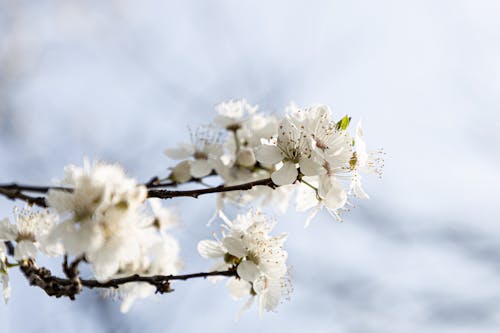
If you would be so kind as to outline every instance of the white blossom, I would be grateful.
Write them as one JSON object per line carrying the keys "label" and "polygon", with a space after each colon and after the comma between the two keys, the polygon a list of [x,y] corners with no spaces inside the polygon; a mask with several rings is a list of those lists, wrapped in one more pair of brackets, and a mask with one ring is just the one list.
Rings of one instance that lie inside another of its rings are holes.
{"label": "white blossom", "polygon": [[222,239],[218,240],[205,240],[198,243],[198,251],[203,258],[222,259],[223,267],[236,269],[238,277],[233,277],[228,284],[232,298],[239,299],[244,295],[257,296],[259,305],[259,314],[264,310],[270,311],[275,309],[281,300],[287,293],[289,289],[289,283],[284,282],[288,281],[286,264],[287,254],[283,249],[283,245],[288,235],[269,236],[276,222],[270,222],[263,214],[250,211],[244,215],[238,215],[233,223],[222,213],[221,217],[224,221]]}
{"label": "white blossom", "polygon": [[62,249],[58,243],[51,242],[48,238],[48,234],[53,228],[58,218],[55,214],[53,214],[46,210],[35,212],[30,206],[26,206],[22,209],[14,207],[15,224],[11,224],[7,218],[0,221],[0,241],[16,241],[14,255],[14,259],[18,261],[35,258],[39,249],[46,255],[55,256],[62,254]]}
{"label": "white blossom", "polygon": [[[117,278],[137,274],[142,276],[165,275],[172,275],[177,274],[182,266],[179,256],[179,244],[171,235],[164,234],[159,237],[149,233],[148,239],[142,242],[141,256],[137,262],[122,268],[113,278]],[[120,308],[121,312],[125,313],[129,311],[135,300],[149,298],[155,294],[156,288],[148,283],[142,282],[135,282],[126,284],[120,286],[118,290],[119,297],[123,300]]]}
{"label": "white blossom", "polygon": [[72,166],[66,168],[66,176],[63,184],[71,187],[73,191],[57,190],[51,190],[48,195],[48,204],[66,217],[63,222],[56,226],[51,234],[51,239],[60,240],[68,254],[77,256],[82,255],[91,263],[95,275],[98,280],[106,280],[114,274],[122,267],[137,259],[140,254],[140,247],[139,238],[142,232],[141,223],[145,218],[142,213],[141,206],[146,198],[147,192],[145,187],[136,183],[133,179],[127,178],[122,168],[116,165],[95,163],[91,166],[86,162],[83,168]]}
{"label": "white blossom", "polygon": [[179,225],[180,223],[178,217],[174,212],[174,211],[170,209],[163,206],[161,200],[157,198],[151,198],[147,201],[151,207],[154,219],[153,221],[153,225],[160,233],[164,233],[168,230]]}
{"label": "white blossom", "polygon": [[252,106],[244,99],[234,101],[232,100],[227,102],[223,102],[219,104],[215,107],[217,114],[214,121],[216,125],[223,127],[229,130],[236,130],[241,128],[242,124],[247,116],[252,114],[256,112],[258,106]]}
{"label": "white blossom", "polygon": [[193,178],[202,178],[217,170],[221,165],[220,157],[223,153],[223,149],[220,140],[220,133],[213,128],[207,126],[199,127],[192,135],[192,143],[187,143],[179,144],[178,148],[165,149],[165,154],[172,159],[181,160],[189,159],[190,173]]}
{"label": "white blossom", "polygon": [[279,126],[277,139],[263,145],[257,150],[256,155],[257,160],[263,164],[273,166],[278,164],[279,169],[271,174],[271,178],[275,184],[280,185],[292,184],[296,180],[298,175],[297,164],[304,175],[313,175],[317,174],[318,166],[312,158],[312,142],[304,126],[298,119],[291,117],[285,117],[282,121]]}
{"label": "white blossom", "polygon": [[2,241],[2,243],[0,243],[0,281],[2,284],[2,296],[5,303],[7,303],[10,297],[11,291],[10,283],[9,280],[7,262],[5,246]]}
{"label": "white blossom", "polygon": [[351,186],[350,190],[358,197],[364,199],[368,199],[369,197],[363,189],[361,185],[361,177],[360,172],[381,174],[381,169],[383,166],[383,159],[379,156],[382,152],[380,151],[367,153],[366,144],[363,137],[362,121],[359,121],[356,128],[355,145],[354,143],[355,150],[350,161],[351,170],[352,170]]}

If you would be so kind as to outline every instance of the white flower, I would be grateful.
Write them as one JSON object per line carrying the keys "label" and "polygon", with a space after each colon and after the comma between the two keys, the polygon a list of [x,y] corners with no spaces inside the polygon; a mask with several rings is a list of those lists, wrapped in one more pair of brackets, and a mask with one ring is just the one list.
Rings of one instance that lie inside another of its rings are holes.
{"label": "white flower", "polygon": [[95,163],[91,166],[86,162],[83,168],[72,166],[66,168],[66,177],[63,184],[71,187],[73,191],[51,190],[48,194],[48,204],[67,217],[64,221],[53,229],[50,236],[51,240],[60,240],[68,253],[75,256],[84,255],[87,261],[91,263],[96,279],[102,281],[108,279],[122,267],[136,260],[140,254],[140,247],[139,238],[142,229],[141,222],[146,219],[141,210],[142,205],[147,195],[147,189],[142,185],[138,185],[135,180],[127,177],[122,168],[116,165]]}
{"label": "white flower", "polygon": [[256,153],[256,157],[258,161],[267,165],[274,165],[280,163],[281,167],[276,171],[272,173],[271,178],[276,185],[285,185],[293,183],[297,179],[298,173],[296,165],[299,165],[301,173],[305,175],[317,175],[320,166],[312,158],[312,142],[310,136],[306,131],[304,126],[299,119],[290,116],[284,118],[279,126],[277,139],[275,144],[265,144],[258,148]]}
{"label": "white flower", "polygon": [[183,183],[188,181],[192,178],[190,161],[181,161],[174,167],[173,167],[170,175],[169,178],[173,181],[177,183]]}
{"label": "white flower", "polygon": [[0,241],[16,241],[14,256],[15,260],[19,261],[29,259],[35,259],[38,249],[47,255],[57,256],[62,254],[62,248],[55,242],[51,242],[47,237],[49,233],[53,228],[58,218],[47,210],[38,212],[34,212],[29,206],[25,206],[21,211],[18,207],[14,207],[14,213],[16,224],[11,224],[8,219],[3,219],[0,223]]}
{"label": "white flower", "polygon": [[192,144],[180,144],[178,148],[165,149],[165,153],[169,158],[180,160],[191,158],[190,163],[190,172],[192,177],[197,178],[201,178],[209,175],[212,171],[217,170],[221,164],[220,158],[223,152],[222,146],[220,143],[220,134],[211,127],[206,126],[198,128],[192,136]]}
{"label": "white flower", "polygon": [[214,121],[216,125],[223,127],[229,130],[236,130],[240,128],[247,114],[252,114],[256,112],[258,106],[252,106],[244,99],[235,101],[231,100],[227,102],[223,102],[217,105],[216,105],[215,109],[218,113]]}
{"label": "white flower", "polygon": [[[296,198],[297,206],[297,211],[301,211],[312,210],[305,222],[305,227],[307,227],[319,211],[324,207],[333,215],[340,220],[338,211],[344,207],[347,202],[347,193],[342,184],[336,180],[334,176],[323,175],[318,177],[304,179],[302,184],[299,188]],[[316,190],[312,189],[310,186],[314,186]]]}
{"label": "white flower", "polygon": [[203,258],[223,259],[222,267],[231,268],[236,268],[238,278],[234,277],[229,280],[240,280],[238,281],[229,281],[228,286],[233,298],[238,299],[245,295],[256,296],[259,300],[259,313],[264,309],[268,311],[274,310],[286,293],[282,281],[288,281],[286,264],[287,254],[282,247],[287,235],[269,236],[275,224],[268,221],[263,214],[250,212],[244,215],[238,215],[235,221],[231,222],[224,214],[219,215],[225,221],[222,240],[205,240],[198,243],[198,251]]}
{"label": "white flower", "polygon": [[[138,263],[124,267],[119,274],[114,276],[115,278],[137,274],[142,276],[165,275],[177,274],[182,266],[179,257],[179,245],[177,241],[170,236],[165,234],[160,237],[155,237],[150,233],[142,243],[142,255]],[[120,286],[118,292],[122,302],[120,309],[122,313],[128,312],[136,299],[144,299],[152,296],[156,293],[156,288],[148,283],[139,282],[125,284]]]}
{"label": "white flower", "polygon": [[148,201],[151,207],[154,217],[153,226],[157,229],[162,233],[180,224],[178,217],[172,210],[164,207],[163,206],[160,199],[156,198],[150,198]]}
{"label": "white flower", "polygon": [[350,160],[350,166],[352,171],[351,186],[351,191],[358,197],[364,199],[368,199],[369,197],[363,189],[361,185],[361,177],[360,172],[375,173],[381,175],[381,169],[383,166],[383,160],[379,155],[383,153],[380,151],[367,153],[366,144],[363,137],[362,121],[358,121],[354,143],[355,151]]}
{"label": "white flower", "polygon": [[7,260],[6,255],[5,246],[2,241],[2,243],[0,243],[0,280],[2,284],[2,296],[4,300],[5,303],[7,303],[10,297],[11,291],[11,289],[8,274]]}

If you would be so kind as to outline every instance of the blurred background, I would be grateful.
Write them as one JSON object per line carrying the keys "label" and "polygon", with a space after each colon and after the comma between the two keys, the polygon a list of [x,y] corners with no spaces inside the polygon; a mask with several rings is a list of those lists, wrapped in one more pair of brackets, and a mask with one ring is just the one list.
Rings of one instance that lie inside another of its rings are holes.
{"label": "blurred background", "polygon": [[[45,184],[62,177],[65,164],[81,164],[83,156],[122,163],[131,175],[144,182],[154,175],[164,175],[172,164],[163,154],[163,150],[189,138],[188,127],[209,122],[214,115],[213,106],[220,101],[244,97],[264,111],[279,112],[293,100],[300,105],[328,103],[337,115],[352,114],[354,122],[363,118],[366,140],[372,149],[383,148],[387,154],[383,179],[365,177],[365,190],[373,197],[366,201],[354,200],[355,208],[338,224],[326,212],[319,215],[308,229],[303,228],[305,216],[292,210],[281,217],[278,229],[290,232],[287,245],[295,290],[290,299],[260,321],[255,307],[235,323],[233,319],[243,304],[232,301],[223,282],[215,285],[203,280],[175,284],[175,293],[137,302],[127,316],[120,313],[118,303],[87,290],[75,302],[47,297],[41,290],[32,287],[16,272],[11,273],[13,292],[9,305],[0,304],[1,332],[349,332],[498,332],[500,321],[500,238],[498,189],[500,185],[500,3],[494,0],[344,1],[147,1],[0,0],[0,181]],[[196,253],[196,243],[218,229],[216,223],[207,229],[206,222],[213,212],[215,196],[179,201],[174,204],[184,223],[176,233],[181,243],[186,272],[204,271],[210,265]],[[0,217],[11,216],[13,203],[1,198]]]}

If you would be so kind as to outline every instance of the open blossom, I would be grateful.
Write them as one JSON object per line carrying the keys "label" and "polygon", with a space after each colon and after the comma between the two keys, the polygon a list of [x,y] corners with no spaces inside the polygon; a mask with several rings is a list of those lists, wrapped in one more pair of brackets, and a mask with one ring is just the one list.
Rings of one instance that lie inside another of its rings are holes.
{"label": "open blossom", "polygon": [[280,124],[276,140],[271,140],[269,144],[262,145],[257,151],[257,160],[265,164],[274,165],[280,163],[281,167],[270,176],[276,185],[291,184],[296,180],[299,174],[297,167],[298,166],[302,175],[307,176],[315,176],[323,174],[331,175],[345,171],[352,153],[352,141],[345,130],[347,126],[341,122],[336,123],[332,121],[331,111],[327,106],[319,105],[302,110],[292,105],[288,110],[287,115]]}
{"label": "open blossom", "polygon": [[[141,256],[137,262],[122,268],[113,278],[116,278],[138,274],[142,276],[167,275],[173,275],[178,273],[182,265],[179,256],[179,245],[176,239],[164,233],[161,237],[149,233],[147,241],[142,241]],[[152,296],[156,293],[156,288],[148,283],[140,282],[135,282],[122,285],[118,288],[118,294],[122,301],[120,309],[123,314],[129,311],[135,300],[147,298]]]}
{"label": "open blossom", "polygon": [[363,189],[361,185],[361,177],[360,172],[381,174],[381,169],[383,166],[383,159],[379,156],[382,152],[367,152],[366,145],[363,136],[362,122],[360,121],[357,125],[354,143],[355,151],[350,160],[350,166],[352,171],[351,186],[351,190],[358,198],[370,198]]}
{"label": "open blossom", "polygon": [[247,116],[253,114],[257,110],[257,106],[252,106],[244,99],[234,101],[232,100],[227,102],[223,102],[219,104],[215,107],[217,114],[214,121],[216,125],[223,127],[229,130],[236,130],[242,127],[242,124]]}
{"label": "open blossom", "polygon": [[283,244],[287,237],[286,233],[275,237],[269,235],[276,223],[270,222],[263,214],[250,211],[244,215],[238,215],[234,222],[230,221],[224,214],[220,214],[225,223],[221,240],[203,240],[198,245],[198,251],[203,258],[222,259],[217,265],[218,269],[235,268],[238,276],[230,278],[228,284],[232,297],[237,299],[247,296],[257,297],[259,306],[259,314],[264,310],[270,311],[275,309],[283,298],[287,296],[290,289],[286,263],[287,253],[283,249]]}
{"label": "open blossom", "polygon": [[301,122],[294,118],[290,117],[285,117],[282,121],[279,126],[277,139],[261,146],[257,151],[257,160],[262,163],[269,165],[282,164],[278,170],[272,173],[271,178],[276,185],[286,185],[295,182],[298,176],[297,163],[303,175],[313,175],[317,174],[318,167],[316,163],[312,158],[312,147],[310,137]]}
{"label": "open blossom", "polygon": [[10,298],[11,289],[8,274],[7,260],[6,256],[5,245],[2,243],[0,243],[0,281],[2,285],[2,296],[4,300],[5,303],[7,303],[9,298]]}
{"label": "open blossom", "polygon": [[142,214],[141,207],[146,198],[147,192],[145,187],[136,183],[133,179],[127,178],[122,168],[118,166],[98,163],[91,165],[86,162],[83,168],[72,166],[66,168],[66,177],[62,184],[71,187],[73,191],[57,190],[51,190],[48,194],[48,205],[66,217],[63,222],[56,226],[51,234],[51,238],[62,242],[64,248],[69,254],[77,256],[83,255],[92,265],[97,280],[106,280],[125,265],[137,259],[140,254],[139,237],[142,231],[141,222],[145,218]]}
{"label": "open blossom", "polygon": [[187,143],[179,144],[178,148],[170,148],[165,150],[165,154],[172,159],[181,160],[189,159],[189,167],[191,176],[195,178],[202,178],[217,170],[221,164],[220,158],[223,153],[223,149],[220,140],[220,133],[213,128],[206,126],[197,129],[192,136],[191,143]]}
{"label": "open blossom", "polygon": [[174,211],[163,206],[160,199],[156,198],[149,198],[148,202],[152,210],[154,220],[153,221],[152,226],[158,230],[162,234],[166,233],[166,231],[171,229],[179,225],[180,223],[178,218]]}
{"label": "open blossom", "polygon": [[62,255],[62,249],[59,244],[50,242],[48,235],[57,221],[58,217],[47,210],[36,212],[32,210],[28,205],[21,209],[15,207],[14,212],[16,223],[12,225],[7,218],[0,221],[0,241],[16,241],[14,254],[14,258],[18,261],[35,258],[38,250],[49,256]]}
{"label": "open blossom", "polygon": [[[296,206],[297,211],[305,211],[309,210],[311,211],[304,225],[307,227],[319,211],[324,207],[333,215],[339,219],[340,219],[338,212],[341,209],[347,204],[347,192],[344,187],[334,176],[323,175],[316,177],[307,177],[299,187],[296,198],[297,205]],[[315,187],[313,191],[310,186]],[[305,185],[306,180],[308,185]]]}

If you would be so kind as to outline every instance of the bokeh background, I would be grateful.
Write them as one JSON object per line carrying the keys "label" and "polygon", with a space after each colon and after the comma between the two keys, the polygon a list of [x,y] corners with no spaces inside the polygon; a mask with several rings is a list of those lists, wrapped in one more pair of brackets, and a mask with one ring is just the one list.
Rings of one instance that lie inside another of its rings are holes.
{"label": "bokeh background", "polygon": [[[132,176],[145,181],[154,175],[163,174],[172,163],[162,153],[164,149],[189,139],[188,128],[211,121],[214,105],[220,101],[244,97],[264,110],[279,112],[292,100],[301,105],[328,103],[339,117],[349,113],[356,121],[363,117],[367,142],[372,149],[383,147],[387,154],[383,179],[365,177],[365,188],[372,198],[367,201],[354,200],[356,207],[338,224],[326,212],[319,215],[308,229],[303,228],[304,215],[292,211],[280,216],[279,230],[289,230],[287,246],[295,289],[290,300],[259,320],[255,307],[238,322],[233,320],[241,305],[231,300],[223,283],[215,285],[203,280],[175,284],[175,293],[137,302],[128,315],[120,314],[118,303],[87,291],[75,302],[47,297],[38,289],[30,287],[18,273],[12,273],[13,294],[9,305],[0,304],[1,332],[163,332],[498,332],[500,321],[500,239],[498,190],[500,186],[500,3],[494,0],[344,1],[146,1],[0,0],[0,181],[45,184],[62,176],[64,164],[81,164],[83,156],[122,163]],[[197,256],[195,244],[219,228],[205,225],[214,208],[214,196],[175,202],[184,224],[176,234],[181,242],[186,272],[205,270],[209,264]],[[0,205],[1,216],[11,216],[13,203],[2,198]]]}

